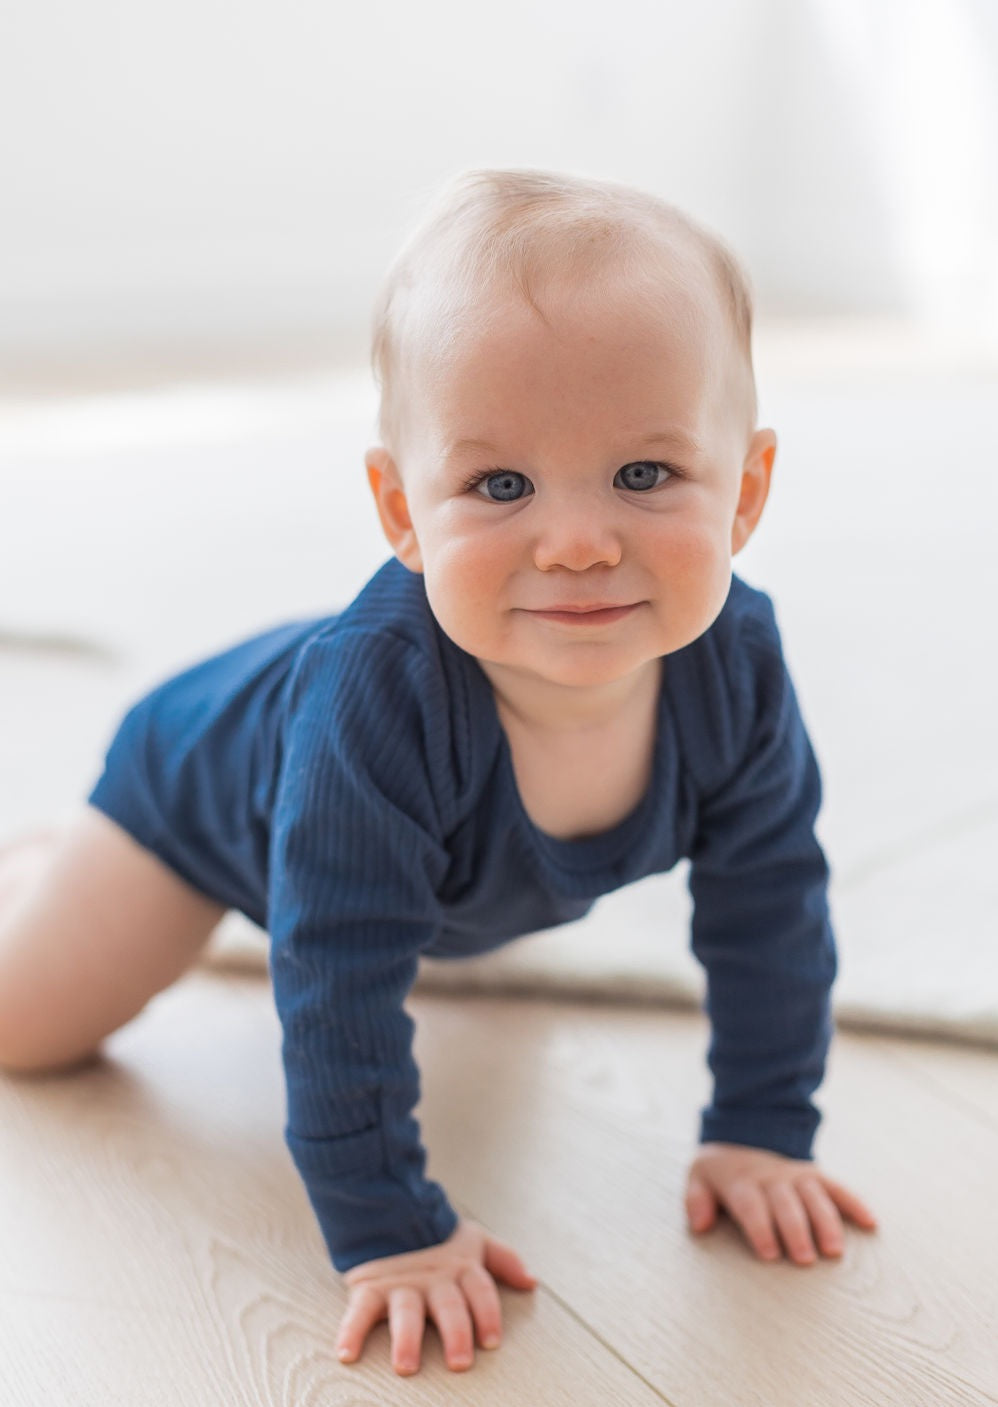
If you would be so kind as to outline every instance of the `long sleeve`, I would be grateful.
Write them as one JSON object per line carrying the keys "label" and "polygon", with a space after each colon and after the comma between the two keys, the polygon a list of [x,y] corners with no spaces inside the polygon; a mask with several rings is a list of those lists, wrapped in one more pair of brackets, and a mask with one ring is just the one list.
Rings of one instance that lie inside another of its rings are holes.
{"label": "long sleeve", "polygon": [[821,798],[820,776],[781,651],[769,602],[769,620],[747,622],[749,664],[733,687],[743,715],[751,719],[734,772],[701,804],[688,881],[693,901],[692,948],[706,972],[711,1038],[707,1059],[714,1079],[713,1100],[702,1112],[700,1139],[760,1146],[792,1157],[809,1158],[820,1115],[810,1098],[822,1080],[832,1029],[830,990],[836,974],[836,955],[827,902],[828,865],[813,829]]}
{"label": "long sleeve", "polygon": [[289,712],[271,838],[269,912],[273,986],[282,1029],[288,1117],[284,1136],[306,1188],[335,1267],[341,1271],[372,1258],[415,1250],[447,1239],[458,1220],[440,1186],[424,1177],[425,1155],[413,1109],[419,1098],[419,1074],[412,1055],[413,1022],[402,1006],[416,975],[418,954],[440,924],[436,893],[448,862],[441,835],[440,798],[434,795],[432,779],[447,772],[434,752],[446,744],[431,730],[436,700],[427,694],[422,657],[411,646],[391,635],[343,629],[305,649],[289,685]]}

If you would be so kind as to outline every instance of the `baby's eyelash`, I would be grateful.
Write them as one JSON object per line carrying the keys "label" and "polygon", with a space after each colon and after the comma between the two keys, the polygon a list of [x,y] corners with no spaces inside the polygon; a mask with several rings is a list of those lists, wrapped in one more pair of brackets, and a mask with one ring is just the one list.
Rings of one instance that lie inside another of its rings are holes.
{"label": "baby's eyelash", "polygon": [[[462,482],[461,487],[463,492],[471,491],[493,474],[518,473],[521,471],[512,471],[502,466],[495,466],[481,471],[474,471]],[[648,463],[664,470],[672,477],[679,478],[685,477],[683,471],[673,464],[662,461],[642,460],[640,461],[628,461],[628,463]],[[622,464],[621,468],[628,467]]]}
{"label": "baby's eyelash", "polygon": [[498,466],[480,471],[475,471],[464,480],[461,486],[462,491],[468,491],[475,488],[479,484],[492,475],[511,472],[515,472]]}
{"label": "baby's eyelash", "polygon": [[[665,470],[671,477],[682,478],[685,476],[682,470],[673,464],[663,461],[643,460],[641,461],[631,461],[631,463],[647,463],[651,464],[655,467]],[[627,466],[620,466],[622,468]]]}

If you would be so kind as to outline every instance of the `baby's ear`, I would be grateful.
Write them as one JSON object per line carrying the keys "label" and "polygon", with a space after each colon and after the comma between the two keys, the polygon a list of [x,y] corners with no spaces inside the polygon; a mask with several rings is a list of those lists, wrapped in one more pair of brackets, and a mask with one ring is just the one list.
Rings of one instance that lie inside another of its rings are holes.
{"label": "baby's ear", "polygon": [[399,470],[388,450],[380,445],[367,449],[365,460],[368,479],[384,533],[396,556],[410,571],[422,573],[422,559]]}
{"label": "baby's ear", "polygon": [[761,516],[768,495],[777,445],[775,432],[768,428],[755,431],[743,463],[740,486],[740,493],[732,529],[731,551],[734,556],[745,546],[755,529]]}

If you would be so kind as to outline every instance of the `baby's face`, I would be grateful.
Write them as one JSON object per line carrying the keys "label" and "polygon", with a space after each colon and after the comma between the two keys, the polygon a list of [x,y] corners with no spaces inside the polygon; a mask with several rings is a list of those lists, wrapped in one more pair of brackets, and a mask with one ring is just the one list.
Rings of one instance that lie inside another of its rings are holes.
{"label": "baby's face", "polygon": [[647,291],[621,287],[610,300],[573,289],[544,295],[545,321],[517,296],[496,304],[476,328],[464,327],[445,356],[425,357],[408,378],[398,465],[381,449],[368,453],[369,474],[386,532],[402,562],[423,574],[430,607],[445,633],[498,677],[503,671],[573,688],[608,684],[697,639],[720,613],[730,585],[732,555],[744,544],[763,506],[776,444],[771,431],[751,432],[736,355],[729,352],[724,317],[712,307],[705,321],[701,302],[679,291],[650,304]]}

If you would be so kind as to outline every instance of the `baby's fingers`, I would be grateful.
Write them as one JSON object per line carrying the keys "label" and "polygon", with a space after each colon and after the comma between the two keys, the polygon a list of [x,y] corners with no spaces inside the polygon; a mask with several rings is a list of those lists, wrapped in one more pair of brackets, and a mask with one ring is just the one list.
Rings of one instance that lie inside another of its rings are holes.
{"label": "baby's fingers", "polygon": [[483,1266],[477,1265],[470,1268],[462,1274],[460,1283],[469,1304],[476,1328],[479,1344],[486,1349],[498,1348],[501,1339],[502,1315],[500,1298],[493,1278]]}
{"label": "baby's fingers", "polygon": [[781,1256],[780,1246],[775,1233],[771,1209],[759,1185],[749,1178],[737,1180],[726,1193],[723,1199],[728,1212],[741,1227],[750,1244],[760,1257],[766,1260],[775,1260]]}
{"label": "baby's fingers", "polygon": [[816,1253],[807,1212],[797,1189],[792,1185],[785,1182],[776,1182],[768,1189],[771,1204],[782,1241],[791,1259],[798,1264],[809,1264],[815,1261]]}
{"label": "baby's fingers", "polygon": [[843,1254],[843,1235],[842,1222],[838,1210],[818,1176],[800,1178],[796,1184],[796,1189],[807,1210],[820,1251],[826,1256],[837,1257]]}
{"label": "baby's fingers", "polygon": [[337,1335],[336,1352],[341,1362],[353,1362],[359,1357],[370,1330],[382,1319],[386,1317],[387,1311],[383,1296],[371,1287],[362,1285],[352,1291]]}
{"label": "baby's fingers", "polygon": [[527,1269],[519,1254],[510,1246],[490,1235],[486,1235],[483,1258],[485,1268],[491,1275],[515,1288],[522,1289],[533,1289],[538,1281]]}
{"label": "baby's fingers", "polygon": [[825,1176],[821,1176],[822,1185],[835,1204],[844,1215],[857,1224],[867,1229],[875,1229],[877,1224],[875,1215],[858,1196],[840,1184]]}
{"label": "baby's fingers", "polygon": [[717,1213],[717,1199],[713,1191],[706,1181],[695,1173],[691,1173],[686,1190],[685,1203],[688,1221],[693,1231],[699,1233],[709,1229],[715,1224]]}
{"label": "baby's fingers", "polygon": [[389,1325],[392,1365],[397,1374],[406,1375],[417,1372],[420,1365],[420,1356],[425,1324],[425,1309],[422,1293],[411,1287],[400,1287],[391,1291],[389,1298]]}
{"label": "baby's fingers", "polygon": [[431,1286],[428,1292],[428,1302],[442,1340],[447,1365],[451,1370],[460,1371],[471,1367],[473,1360],[473,1342],[471,1316],[463,1293],[453,1281],[442,1281]]}

